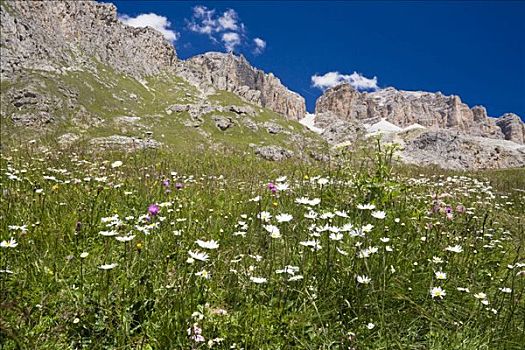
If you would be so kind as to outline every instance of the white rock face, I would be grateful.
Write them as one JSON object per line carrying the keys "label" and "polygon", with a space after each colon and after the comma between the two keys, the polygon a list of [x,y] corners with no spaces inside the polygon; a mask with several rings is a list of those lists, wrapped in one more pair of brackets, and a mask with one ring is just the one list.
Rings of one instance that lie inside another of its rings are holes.
{"label": "white rock face", "polygon": [[267,74],[262,71],[251,66],[243,56],[236,56],[231,53],[223,53],[211,52],[193,57],[179,64],[176,73],[190,82],[198,86],[203,90],[207,90],[211,87],[221,90],[230,91],[242,97],[249,102],[265,107],[288,118],[297,120],[302,119],[306,112],[305,100],[302,96],[289,90],[271,73]]}

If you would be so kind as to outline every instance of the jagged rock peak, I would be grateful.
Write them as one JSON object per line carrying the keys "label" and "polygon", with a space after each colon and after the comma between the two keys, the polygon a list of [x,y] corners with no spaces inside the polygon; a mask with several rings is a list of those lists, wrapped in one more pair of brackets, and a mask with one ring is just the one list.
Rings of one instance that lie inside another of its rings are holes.
{"label": "jagged rock peak", "polygon": [[418,124],[431,129],[454,129],[470,135],[510,140],[519,143],[525,143],[521,129],[525,126],[519,117],[505,119],[497,124],[497,119],[489,117],[484,107],[476,106],[472,108],[461,101],[460,97],[455,95],[447,96],[439,92],[406,91],[388,88],[372,92],[359,92],[348,84],[342,84],[329,89],[316,101],[316,113],[331,112],[346,120],[363,120],[383,118],[396,125],[402,127]]}
{"label": "jagged rock peak", "polygon": [[1,3],[1,22],[2,36],[0,40],[2,76],[7,78],[14,72],[24,69],[31,69],[57,71],[64,67],[75,67],[93,64],[92,59],[94,58],[118,71],[138,77],[155,74],[174,64],[177,59],[176,52],[172,44],[157,31],[151,28],[136,28],[125,25],[118,20],[116,8],[113,4],[90,1],[20,1],[6,0]]}
{"label": "jagged rock peak", "polygon": [[229,53],[208,52],[191,58],[179,64],[178,74],[193,83],[202,87],[210,85],[217,89],[230,91],[253,103],[270,109],[291,119],[301,119],[306,113],[305,101],[303,97],[296,93],[289,90],[271,73],[266,73],[250,65],[244,56],[239,56]]}

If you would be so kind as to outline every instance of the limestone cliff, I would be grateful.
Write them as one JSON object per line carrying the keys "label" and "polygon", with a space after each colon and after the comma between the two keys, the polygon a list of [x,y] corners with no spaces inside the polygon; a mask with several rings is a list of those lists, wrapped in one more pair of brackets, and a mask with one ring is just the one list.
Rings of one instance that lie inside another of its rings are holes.
{"label": "limestone cliff", "polygon": [[400,127],[406,127],[414,124],[418,124],[430,129],[448,129],[457,130],[469,135],[511,140],[518,143],[524,143],[523,131],[524,125],[517,115],[507,115],[499,119],[489,117],[484,107],[477,106],[470,108],[457,96],[446,96],[440,93],[436,93],[416,91],[405,91],[388,88],[373,92],[358,92],[348,84],[343,84],[327,90],[316,102],[316,113],[331,112],[346,120],[359,120],[364,121],[382,118]]}
{"label": "limestone cliff", "polygon": [[0,45],[2,77],[8,78],[17,72],[26,69],[57,71],[64,69],[74,69],[79,66],[93,65],[93,58],[117,71],[137,77],[154,74],[174,64],[177,59],[175,48],[159,32],[151,28],[136,28],[125,25],[118,20],[116,8],[113,4],[101,3],[93,1],[3,1],[1,11],[1,38]]}
{"label": "limestone cliff", "polygon": [[306,110],[304,98],[298,94],[289,90],[271,73],[267,74],[261,70],[252,67],[244,57],[230,54],[211,52],[193,57],[179,64],[178,74],[196,85],[210,85],[217,89],[231,91],[242,97],[248,101],[270,109],[291,119],[301,119],[305,114]]}

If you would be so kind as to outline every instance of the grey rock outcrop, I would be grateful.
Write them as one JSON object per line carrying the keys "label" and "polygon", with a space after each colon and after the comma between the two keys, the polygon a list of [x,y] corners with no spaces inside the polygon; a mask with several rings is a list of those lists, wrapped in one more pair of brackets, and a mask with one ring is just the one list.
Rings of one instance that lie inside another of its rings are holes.
{"label": "grey rock outcrop", "polygon": [[243,106],[231,105],[227,107],[226,106],[225,110],[233,112],[239,115],[246,116],[255,116],[256,114],[255,110],[252,107],[248,106]]}
{"label": "grey rock outcrop", "polygon": [[265,122],[263,125],[264,128],[266,128],[267,132],[271,134],[278,134],[284,131],[281,125],[278,124],[273,122]]}
{"label": "grey rock outcrop", "polygon": [[301,119],[305,114],[306,110],[304,98],[298,94],[289,90],[271,73],[267,74],[262,71],[251,66],[243,56],[236,56],[231,53],[222,53],[210,52],[190,58],[186,61],[179,63],[177,70],[178,74],[190,82],[201,87],[201,89],[206,89],[206,85],[210,85],[218,89],[232,92],[240,96],[249,102],[268,108],[291,119]]}
{"label": "grey rock outcrop", "polygon": [[435,165],[443,168],[460,170],[471,169],[504,168],[525,166],[525,146],[504,140],[488,139],[489,138],[467,136],[461,132],[446,130],[437,130],[422,133],[418,136],[406,142],[401,152],[401,157],[403,161],[420,165]]}
{"label": "grey rock outcrop", "polygon": [[2,77],[7,78],[16,72],[26,69],[44,70],[60,73],[62,69],[81,67],[94,67],[95,63],[92,58],[111,67],[117,71],[137,77],[154,74],[175,64],[177,58],[175,49],[159,32],[151,28],[136,28],[125,25],[118,20],[116,8],[113,4],[90,1],[17,1],[8,0],[2,2],[0,13],[2,33],[0,43]]}
{"label": "grey rock outcrop", "polygon": [[222,131],[224,131],[230,128],[234,125],[233,121],[229,118],[224,116],[217,115],[213,115],[212,118],[217,128],[218,128]]}
{"label": "grey rock outcrop", "polygon": [[323,130],[321,135],[329,144],[334,145],[340,144],[344,142],[352,142],[365,133],[365,129],[362,123],[357,120],[343,120],[333,113],[329,112],[317,114],[316,117],[316,125]]}
{"label": "grey rock outcrop", "polygon": [[510,140],[518,143],[525,144],[525,125],[523,121],[515,114],[511,113],[507,113],[497,119],[496,123],[501,129],[504,135],[506,140]]}
{"label": "grey rock outcrop", "polygon": [[[457,130],[469,135],[511,140],[520,143],[524,142],[520,126],[525,125],[517,116],[512,118],[508,117],[500,122],[496,119],[488,116],[484,107],[477,106],[470,108],[457,96],[446,96],[440,93],[435,93],[415,91],[404,91],[388,88],[373,92],[359,92],[348,84],[342,84],[327,90],[316,102],[316,114],[327,112],[332,112],[344,120],[356,120],[367,121],[382,118],[400,127],[406,127],[414,124],[418,124],[430,129],[448,129]],[[504,125],[508,125],[506,131],[502,130]]]}
{"label": "grey rock outcrop", "polygon": [[295,154],[291,151],[281,147],[271,145],[273,146],[263,146],[255,148],[255,154],[258,155],[264,159],[274,161],[281,161],[291,157]]}
{"label": "grey rock outcrop", "polygon": [[89,144],[96,149],[101,150],[110,150],[133,151],[149,148],[158,148],[162,145],[158,141],[151,139],[144,139],[138,138],[119,135],[114,135],[107,137],[101,137],[90,140]]}

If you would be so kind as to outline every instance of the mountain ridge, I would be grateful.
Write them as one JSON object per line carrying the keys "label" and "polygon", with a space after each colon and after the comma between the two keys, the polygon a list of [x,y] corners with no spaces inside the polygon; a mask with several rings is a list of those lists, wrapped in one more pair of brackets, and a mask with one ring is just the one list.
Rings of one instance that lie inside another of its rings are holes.
{"label": "mountain ridge", "polygon": [[367,120],[383,118],[400,127],[405,127],[416,123],[428,128],[447,129],[456,129],[471,135],[510,140],[521,144],[525,143],[525,125],[517,115],[508,113],[498,118],[488,116],[486,110],[483,106],[475,106],[471,108],[460,100],[460,96],[420,91],[408,91],[398,90],[390,87],[373,92],[359,92],[348,84],[341,84],[325,91],[316,104],[316,113],[331,112],[346,120],[352,119],[361,120]]}

